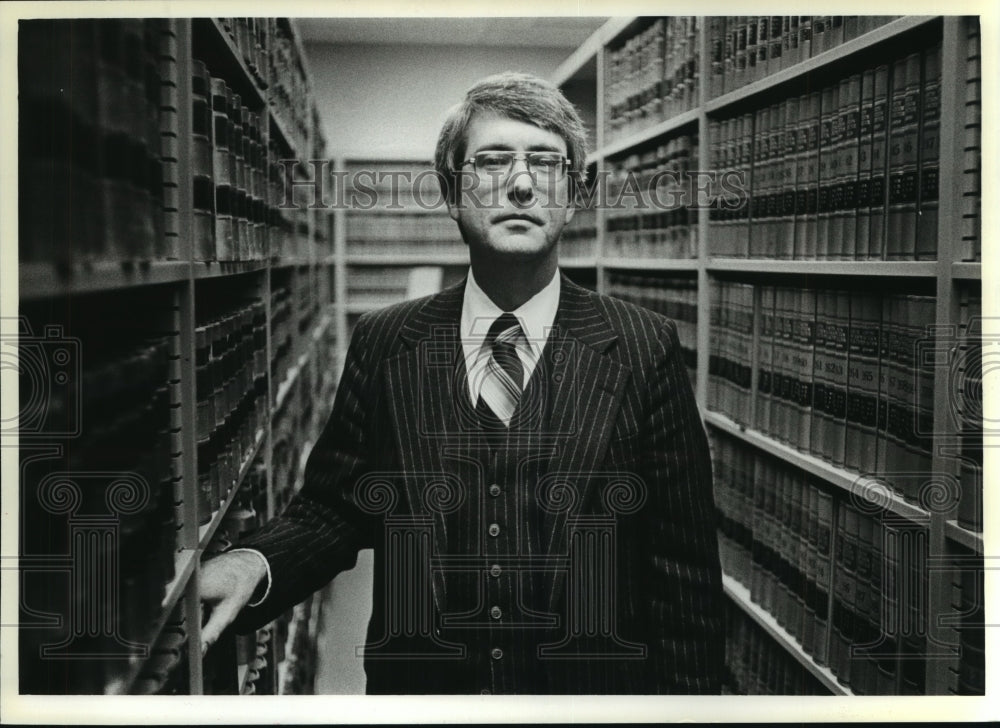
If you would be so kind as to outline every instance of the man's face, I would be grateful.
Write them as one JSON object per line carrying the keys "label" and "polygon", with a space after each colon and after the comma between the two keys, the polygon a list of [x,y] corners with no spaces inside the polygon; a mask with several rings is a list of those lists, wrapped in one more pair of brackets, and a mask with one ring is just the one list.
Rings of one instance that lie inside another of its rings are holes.
{"label": "man's face", "polygon": [[[458,202],[449,206],[449,214],[458,224],[464,240],[474,254],[487,259],[497,257],[526,260],[541,259],[556,254],[556,244],[563,228],[572,218],[575,209],[569,205],[569,175],[533,180],[524,161],[514,161],[509,175],[478,175],[473,164],[464,165],[460,170]],[[557,134],[533,125],[501,116],[480,114],[473,118],[468,128],[464,159],[469,159],[478,152],[503,150],[516,152],[549,151],[566,155],[567,147],[564,139]]]}

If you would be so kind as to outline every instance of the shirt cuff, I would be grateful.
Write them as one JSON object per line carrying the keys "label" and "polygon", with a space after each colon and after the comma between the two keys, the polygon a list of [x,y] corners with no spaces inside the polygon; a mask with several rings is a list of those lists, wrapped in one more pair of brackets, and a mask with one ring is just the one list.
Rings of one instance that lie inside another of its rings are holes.
{"label": "shirt cuff", "polygon": [[[232,553],[243,552],[255,554],[261,559],[265,567],[266,575],[266,587],[263,594],[257,600],[247,604],[248,607],[257,607],[266,600],[270,592],[272,580],[270,566],[268,561],[264,555],[258,550],[249,548],[235,548],[226,553]],[[255,590],[254,595],[260,593],[260,584]]]}

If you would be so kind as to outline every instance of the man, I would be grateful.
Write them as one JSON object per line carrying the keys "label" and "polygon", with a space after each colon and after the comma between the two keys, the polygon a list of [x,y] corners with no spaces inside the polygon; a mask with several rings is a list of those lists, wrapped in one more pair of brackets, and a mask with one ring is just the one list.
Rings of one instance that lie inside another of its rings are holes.
{"label": "man", "polygon": [[233,618],[241,630],[264,624],[354,564],[359,548],[375,549],[374,607],[364,654],[369,693],[712,693],[720,688],[723,646],[722,599],[708,449],[672,322],[639,307],[583,289],[557,273],[557,239],[573,215],[572,194],[585,171],[584,125],[558,89],[530,75],[505,73],[480,81],[451,113],[439,136],[435,161],[449,210],[470,250],[471,272],[460,286],[363,316],[353,336],[332,414],[307,463],[304,486],[285,512],[238,549],[205,564],[201,595],[216,606],[202,636],[210,644]]}

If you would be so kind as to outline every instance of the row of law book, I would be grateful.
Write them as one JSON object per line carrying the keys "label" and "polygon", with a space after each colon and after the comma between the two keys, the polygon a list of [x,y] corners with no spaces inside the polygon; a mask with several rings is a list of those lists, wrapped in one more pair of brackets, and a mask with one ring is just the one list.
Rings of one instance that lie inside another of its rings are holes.
{"label": "row of law book", "polygon": [[698,29],[701,19],[694,16],[676,16],[655,19],[645,28],[605,51],[605,106],[606,110],[605,133],[607,141],[613,141],[646,128],[697,106],[699,69]]}
{"label": "row of law book", "polygon": [[606,246],[607,254],[611,256],[694,259],[698,253],[698,136],[681,135],[655,147],[611,163],[607,179]]}
{"label": "row of law book", "polygon": [[218,18],[218,22],[235,46],[238,53],[259,86],[266,86],[268,78],[268,53],[271,38],[275,35],[277,21],[273,18],[258,18],[254,17],[234,18]]}
{"label": "row of law book", "polygon": [[18,43],[18,149],[19,255],[21,263],[38,262],[67,266],[88,262],[165,258],[163,178],[160,145],[161,95],[177,80],[172,75],[177,48],[176,21],[164,19],[37,20],[20,21]]}
{"label": "row of law book", "polygon": [[257,301],[215,316],[195,329],[196,430],[198,469],[197,509],[201,526],[208,523],[234,487],[241,469],[266,423],[267,413],[266,343],[267,329],[266,311],[262,302]]}
{"label": "row of law book", "polygon": [[273,26],[274,34],[270,37],[268,98],[271,112],[280,120],[281,127],[291,138],[286,141],[294,155],[304,155],[310,150],[309,141],[313,135],[311,128],[312,115],[310,87],[305,72],[305,59],[301,57],[293,36],[293,29],[286,18],[277,18]]}
{"label": "row of law book", "polygon": [[290,282],[280,282],[272,280],[270,295],[271,299],[271,352],[270,373],[272,385],[273,406],[276,402],[280,386],[286,379],[294,363],[293,340],[293,328],[295,324],[293,314],[293,299]]}
{"label": "row of law book", "polygon": [[708,407],[793,448],[848,470],[880,479],[910,502],[920,502],[923,481],[917,474],[930,472],[934,435],[966,436],[959,426],[950,433],[934,433],[934,393],[936,369],[944,359],[936,354],[951,343],[935,339],[935,299],[930,296],[842,289],[832,290],[721,282],[715,288],[710,312],[712,346],[709,356]]}
{"label": "row of law book", "polygon": [[818,90],[791,97],[740,116],[711,122],[710,166],[717,174],[718,199],[710,214],[710,256],[727,257],[862,260],[935,260],[938,248],[941,43],[845,77]]}
{"label": "row of law book", "polygon": [[372,210],[412,211],[419,210],[445,210],[444,199],[438,174],[432,163],[400,160],[350,161],[342,174],[333,175],[334,179],[330,195],[335,202],[343,204],[347,209],[362,212]]}
{"label": "row of law book", "polygon": [[[121,645],[147,644],[169,582],[174,578],[179,529],[177,506],[184,494],[175,457],[180,404],[176,371],[176,343],[170,334],[113,337],[72,327],[50,340],[22,343],[20,479],[21,483],[20,588],[20,688],[25,693],[98,693],[128,672],[130,651]],[[61,438],[46,435],[53,425],[73,423]],[[98,575],[115,574],[115,589],[104,589]]]}
{"label": "row of law book", "polygon": [[573,219],[563,230],[559,242],[560,259],[584,259],[596,256],[597,246],[596,209],[576,209]]}
{"label": "row of law book", "polygon": [[407,245],[438,241],[443,242],[454,241],[460,244],[461,240],[458,228],[454,221],[443,210],[438,213],[387,213],[381,214],[358,212],[353,212],[346,216],[346,234],[349,245],[377,244],[379,251],[388,254],[394,252],[396,247],[406,247]]}
{"label": "row of law book", "polygon": [[712,445],[716,476],[716,502],[720,517],[720,544],[724,570],[750,590],[750,599],[774,617],[787,634],[817,665],[828,667],[841,683],[860,695],[925,694],[929,649],[928,525],[901,518],[860,497],[846,494],[836,497],[819,481],[776,458],[726,435],[713,435]]}
{"label": "row of law book", "polygon": [[693,277],[682,277],[664,278],[660,276],[648,276],[617,272],[608,272],[608,294],[626,300],[663,315],[672,320],[676,325],[684,363],[694,384],[697,365],[697,280]]}
{"label": "row of law book", "polygon": [[730,92],[815,56],[866,33],[892,20],[891,16],[717,16],[708,19],[709,65],[709,93],[711,98]]}
{"label": "row of law book", "polygon": [[287,197],[294,203],[280,146],[273,134],[268,137],[266,112],[250,110],[222,78],[213,76],[204,61],[194,59],[192,65],[192,160],[194,225],[193,258],[197,261],[226,261],[257,260],[289,254],[296,238],[310,234],[305,209],[287,209]]}
{"label": "row of law book", "polygon": [[726,611],[726,664],[727,676],[724,687],[724,694],[747,695],[824,695],[829,694],[815,677],[811,674],[748,615],[735,605],[729,605]]}

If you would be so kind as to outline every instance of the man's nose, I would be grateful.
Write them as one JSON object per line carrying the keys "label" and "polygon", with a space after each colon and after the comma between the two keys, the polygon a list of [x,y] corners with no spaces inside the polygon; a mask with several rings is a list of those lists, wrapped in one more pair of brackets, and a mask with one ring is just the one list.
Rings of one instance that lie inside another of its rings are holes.
{"label": "man's nose", "polygon": [[517,204],[524,205],[530,203],[535,195],[535,185],[531,174],[528,168],[526,160],[516,160],[513,163],[508,182],[508,194],[510,199]]}

